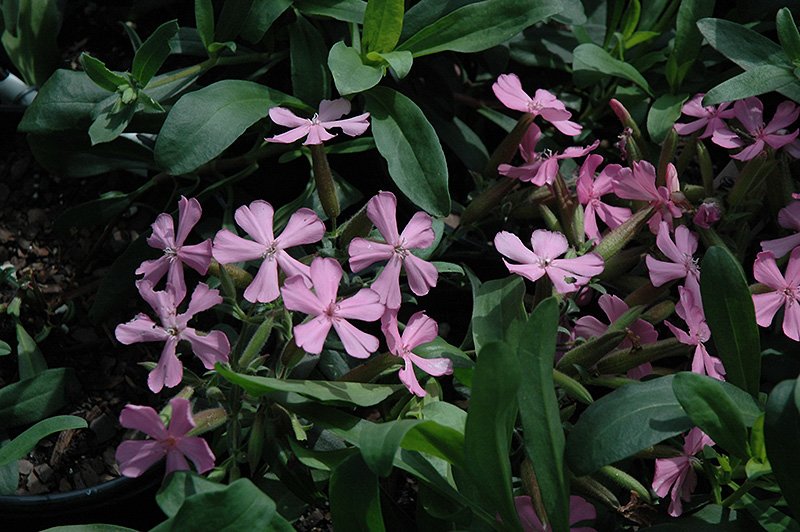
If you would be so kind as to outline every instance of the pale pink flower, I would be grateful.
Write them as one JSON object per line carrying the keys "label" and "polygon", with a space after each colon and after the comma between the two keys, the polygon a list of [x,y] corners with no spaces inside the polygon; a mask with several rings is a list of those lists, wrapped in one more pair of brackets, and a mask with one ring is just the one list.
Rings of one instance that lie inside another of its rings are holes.
{"label": "pale pink flower", "polygon": [[401,269],[405,268],[409,285],[413,293],[421,296],[426,295],[431,287],[435,287],[438,279],[438,272],[435,266],[411,253],[410,249],[423,249],[432,245],[435,239],[431,216],[421,211],[416,213],[405,227],[402,233],[398,233],[396,217],[397,198],[390,192],[381,192],[369,200],[367,207],[367,216],[375,224],[385,243],[354,237],[349,246],[349,263],[352,270],[358,272],[378,261],[388,260],[387,264],[370,287],[380,295],[380,302],[392,309],[399,308],[401,303],[399,280]]}
{"label": "pale pink flower", "polygon": [[688,502],[697,482],[697,477],[693,466],[698,460],[693,456],[701,452],[705,445],[713,446],[715,442],[698,428],[694,427],[686,436],[682,456],[655,460],[655,473],[652,488],[657,495],[662,498],[670,492],[671,500],[668,511],[670,515],[676,517],[682,515],[682,500]]}
{"label": "pale pink flower", "polygon": [[779,105],[773,118],[770,123],[765,125],[763,117],[763,104],[758,98],[752,97],[734,102],[734,112],[736,117],[746,129],[752,139],[745,140],[735,133],[726,128],[718,129],[713,133],[712,141],[719,146],[730,149],[745,147],[742,151],[731,157],[741,161],[753,159],[768,145],[776,150],[792,142],[798,135],[799,129],[791,133],[779,133],[779,131],[787,127],[797,120],[800,110],[794,103],[787,101],[783,102]]}
{"label": "pale pink flower", "polygon": [[[544,526],[534,510],[530,496],[517,496],[514,501],[518,515],[523,527],[523,532],[547,532],[549,529]],[[579,496],[570,496],[570,523],[572,532],[596,532],[595,528],[583,526],[577,528],[573,527],[578,523],[596,518],[596,511],[593,505],[589,503]]]}
{"label": "pale pink flower", "polygon": [[696,214],[693,220],[693,223],[698,226],[706,229],[710,228],[710,226],[721,218],[722,212],[717,202],[715,201],[706,201],[699,206]]}
{"label": "pale pink flower", "polygon": [[[592,316],[587,315],[580,318],[575,322],[574,333],[576,337],[587,338],[598,338],[606,332],[609,326]],[[613,323],[629,310],[628,306],[623,300],[616,296],[608,294],[602,294],[598,300],[598,304],[607,316],[609,323]],[[628,328],[635,338],[638,345],[656,342],[658,338],[658,334],[650,323],[639,318]],[[646,363],[629,371],[627,377],[639,380],[644,376],[652,374],[652,367],[650,363]],[[623,349],[629,349],[634,345],[629,337],[618,348]]]}
{"label": "pale pink flower", "polygon": [[698,118],[699,119],[686,123],[676,123],[674,127],[679,135],[688,135],[699,130],[705,126],[705,131],[697,138],[706,138],[711,136],[717,129],[725,129],[725,124],[722,119],[730,119],[734,117],[734,110],[729,108],[732,102],[724,102],[717,106],[703,106],[702,101],[705,94],[701,93],[696,95],[684,104],[682,108],[682,113],[686,115]]}
{"label": "pale pink flower", "polygon": [[697,249],[699,237],[685,226],[678,226],[675,230],[675,242],[671,239],[669,227],[666,222],[661,222],[657,235],[656,241],[658,248],[671,262],[663,261],[654,258],[648,254],[646,258],[646,263],[653,286],[661,286],[672,280],[685,278],[687,287],[699,295],[699,270],[698,261],[693,256]]}
{"label": "pale pink flower", "polygon": [[324,236],[325,226],[314,211],[303,207],[293,214],[279,237],[274,237],[273,226],[274,209],[270,204],[262,200],[255,200],[249,206],[240,206],[235,213],[235,220],[253,240],[243,239],[227,229],[220,230],[214,239],[213,252],[215,259],[222,264],[241,262],[250,260],[263,259],[256,276],[244,292],[244,296],[248,301],[266,303],[274,300],[280,295],[278,271],[279,266],[287,277],[299,275],[306,279],[306,284],[310,287],[309,267],[290,256],[286,250],[291,247],[318,242]]}
{"label": "pale pink flower", "polygon": [[155,341],[166,342],[156,368],[148,375],[148,387],[155,393],[160,392],[164,386],[171,388],[176,386],[182,381],[183,367],[176,354],[177,345],[182,340],[188,341],[195,355],[199,357],[206,369],[213,369],[216,362],[227,362],[230,349],[228,338],[222,331],[215,330],[205,334],[200,334],[193,328],[187,326],[189,320],[196,314],[223,302],[218,290],[209,288],[205,283],[199,283],[192,294],[186,313],[178,314],[177,308],[185,295],[178,293],[174,285],[168,284],[166,291],[154,291],[149,281],[140,280],[136,283],[141,295],[155,311],[161,323],[160,326],[144,313],[138,314],[132,321],[118,325],[115,330],[116,339],[127,346],[134,343]]}
{"label": "pale pink flower", "polygon": [[169,426],[166,427],[155,410],[149,406],[126,405],[120,415],[120,424],[125,428],[138,430],[149,435],[154,440],[127,440],[119,444],[116,453],[116,459],[119,463],[120,473],[127,477],[138,477],[166,455],[166,469],[165,476],[174,471],[190,469],[186,457],[193,462],[198,473],[203,473],[213,468],[215,457],[208,444],[203,438],[185,435],[196,426],[191,413],[190,400],[183,398],[172,398],[170,402],[172,409]]}
{"label": "pale pink flower", "polygon": [[583,127],[570,120],[571,114],[566,108],[564,104],[548,91],[543,89],[538,89],[532,99],[522,88],[521,81],[516,74],[501,74],[491,88],[498,99],[508,108],[539,116],[554,125],[562,133],[572,136],[578,135]]}
{"label": "pale pink flower", "polygon": [[666,221],[671,229],[673,224],[673,218],[678,218],[682,216],[682,210],[672,201],[672,195],[679,192],[679,186],[676,169],[670,162],[668,166],[666,180],[667,186],[656,187],[656,170],[648,161],[633,161],[633,168],[622,168],[612,180],[613,191],[619,198],[636,200],[649,202],[656,211],[647,223],[652,233],[656,234],[661,220]]}
{"label": "pale pink flower", "polygon": [[571,146],[565,149],[562,153],[548,151],[536,152],[535,148],[541,136],[541,131],[535,124],[531,124],[519,145],[520,152],[526,164],[516,168],[507,164],[500,164],[497,169],[500,174],[539,186],[552,185],[559,170],[559,160],[569,158],[577,158],[583,156],[597,148],[599,141],[595,141],[592,145],[584,147]]}
{"label": "pale pink flower", "polygon": [[675,309],[679,317],[685,321],[689,328],[688,333],[676,327],[666,320],[664,322],[682,344],[696,346],[692,362],[692,372],[706,375],[719,380],[725,380],[724,376],[726,372],[720,359],[712,356],[708,352],[704,344],[710,339],[711,332],[705,320],[702,304],[697,298],[693,291],[684,287],[678,287],[680,300]]}
{"label": "pale pink flower", "polygon": [[632,213],[628,208],[612,206],[602,202],[600,197],[613,192],[613,180],[622,167],[617,164],[607,164],[595,179],[595,172],[603,160],[602,155],[590,154],[580,168],[576,186],[578,199],[580,203],[586,206],[584,216],[584,233],[591,239],[602,239],[597,223],[596,217],[600,218],[610,229],[614,229],[631,217]]}
{"label": "pale pink flower", "polygon": [[202,209],[199,202],[195,198],[187,199],[183,195],[179,201],[179,207],[178,230],[176,235],[172,216],[166,213],[161,213],[152,225],[152,235],[146,240],[150,246],[164,251],[164,255],[157,259],[143,262],[135,273],[144,275],[142,279],[150,282],[155,286],[163,276],[167,273],[167,282],[175,286],[183,294],[187,293],[183,269],[183,263],[189,266],[204,276],[210,264],[212,247],[211,240],[207,239],[199,244],[188,246],[184,245],[185,240],[202,215]]}
{"label": "pale pink flower", "polygon": [[353,319],[365,321],[376,321],[384,314],[385,306],[379,302],[380,297],[374,290],[367,288],[361,290],[349,298],[337,301],[338,287],[343,274],[341,266],[335,259],[317,257],[311,262],[310,275],[316,294],[306,286],[304,277],[299,275],[288,278],[281,290],[286,308],[314,316],[311,320],[294,327],[295,341],[299,347],[312,354],[320,354],[326,338],[332,325],[343,344],[347,353],[356,358],[365,358],[378,349],[379,339],[360,330],[346,320]]}
{"label": "pale pink flower", "polygon": [[401,336],[398,326],[397,309],[387,309],[381,319],[381,327],[386,339],[389,351],[404,360],[404,368],[400,370],[399,375],[401,382],[403,382],[410,392],[420,397],[426,396],[426,392],[419,383],[414,372],[414,366],[419,367],[424,372],[434,376],[439,376],[453,373],[453,361],[444,357],[431,359],[420,357],[411,351],[421,345],[435,340],[438,334],[438,326],[436,322],[421,311],[412,315]]}
{"label": "pale pink flower", "polygon": [[497,251],[506,257],[521,264],[512,264],[503,259],[510,272],[518,274],[534,282],[547,273],[558,293],[564,294],[576,291],[581,286],[589,282],[593,276],[599,275],[603,271],[604,263],[601,256],[592,252],[579,257],[568,259],[558,259],[569,247],[566,237],[560,233],[543,230],[534,230],[531,236],[532,250],[527,248],[515,234],[504,231],[497,234],[494,241]]}
{"label": "pale pink flower", "polygon": [[753,266],[755,280],[774,290],[771,292],[752,295],[758,326],[768,327],[772,322],[775,314],[782,305],[784,306],[783,333],[788,337],[796,341],[800,341],[800,248],[796,248],[792,251],[787,265],[785,279],[778,268],[772,251],[763,251],[758,254]]}
{"label": "pale pink flower", "polygon": [[344,133],[350,136],[357,136],[363,134],[369,126],[368,118],[370,113],[366,113],[346,119],[340,120],[338,119],[351,111],[351,103],[347,99],[321,100],[319,110],[311,119],[297,117],[291,110],[279,107],[274,107],[269,110],[269,115],[274,123],[294,129],[264,140],[268,142],[291,143],[308,136],[303,145],[318,145],[337,136],[328,132],[329,129],[336,127],[341,128]]}
{"label": "pale pink flower", "polygon": [[[800,232],[793,235],[776,239],[761,242],[762,250],[766,251],[769,250],[773,252],[776,258],[780,258],[787,254],[800,245]],[[778,222],[780,226],[789,229],[800,231],[800,201],[794,201],[779,211],[778,216]]]}

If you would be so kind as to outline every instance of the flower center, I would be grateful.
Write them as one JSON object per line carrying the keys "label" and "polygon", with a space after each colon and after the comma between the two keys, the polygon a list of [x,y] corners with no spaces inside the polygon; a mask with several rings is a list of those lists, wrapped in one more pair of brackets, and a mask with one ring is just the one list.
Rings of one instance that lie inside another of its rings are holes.
{"label": "flower center", "polygon": [[318,113],[315,113],[311,119],[308,119],[309,123],[312,125],[320,125],[321,121],[320,121]]}
{"label": "flower center", "polygon": [[334,301],[326,310],[323,314],[333,321],[337,321],[341,319],[337,314],[339,309],[339,305]]}
{"label": "flower center", "polygon": [[264,252],[262,254],[262,258],[265,259],[273,260],[275,255],[278,251],[278,247],[277,242],[272,242],[269,246],[265,248]]}
{"label": "flower center", "polygon": [[552,259],[545,257],[538,257],[536,262],[539,267],[543,269],[547,268],[550,264],[552,260]]}
{"label": "flower center", "polygon": [[407,248],[406,250],[405,244],[406,244],[404,240],[402,240],[394,246],[393,250],[394,254],[398,256],[399,258],[404,260],[410,253]]}
{"label": "flower center", "polygon": [[684,253],[683,255],[684,263],[688,273],[690,272],[699,274],[699,263],[698,259],[694,258],[690,255]]}
{"label": "flower center", "polygon": [[533,100],[531,100],[527,102],[527,108],[529,113],[538,114],[539,110],[542,108],[542,104],[540,102]]}
{"label": "flower center", "polygon": [[177,255],[178,250],[175,248],[171,247],[168,247],[164,248],[164,255],[166,256],[170,259],[174,259]]}
{"label": "flower center", "polygon": [[169,335],[174,337],[179,335],[180,331],[177,326],[174,326],[174,325],[167,328],[166,327],[166,331]]}

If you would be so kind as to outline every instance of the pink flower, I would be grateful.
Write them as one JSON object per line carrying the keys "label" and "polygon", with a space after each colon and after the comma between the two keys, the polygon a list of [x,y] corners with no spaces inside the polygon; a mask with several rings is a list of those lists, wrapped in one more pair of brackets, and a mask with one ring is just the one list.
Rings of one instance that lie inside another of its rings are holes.
{"label": "pink flower", "polygon": [[583,128],[576,123],[569,120],[571,113],[567,111],[565,105],[551,93],[543,89],[537,90],[533,99],[522,88],[521,82],[516,74],[501,74],[491,88],[496,96],[506,107],[536,116],[540,115],[545,120],[551,123],[562,133],[572,136],[578,135]]}
{"label": "pink flower", "polygon": [[686,436],[683,451],[683,456],[655,460],[655,473],[652,488],[659,497],[664,498],[669,492],[671,496],[671,502],[668,509],[670,515],[676,517],[682,514],[682,500],[688,502],[697,482],[697,478],[693,465],[698,460],[693,456],[698,453],[707,445],[711,446],[715,443],[696,426]]}
{"label": "pink flower", "polygon": [[183,195],[179,201],[179,218],[177,235],[175,234],[173,217],[166,213],[161,213],[151,226],[154,233],[146,240],[150,246],[164,251],[164,255],[157,259],[143,262],[135,273],[144,275],[142,279],[150,282],[155,286],[162,277],[167,273],[167,283],[173,284],[179,292],[185,295],[186,289],[183,268],[183,263],[188,265],[204,276],[211,262],[211,240],[207,239],[202,243],[188,246],[184,245],[185,240],[202,215],[202,208],[195,198],[187,199]]}
{"label": "pink flower", "polygon": [[[544,526],[536,514],[530,496],[517,496],[514,500],[517,512],[523,527],[523,532],[545,532],[549,529]],[[596,510],[592,505],[579,496],[570,496],[570,523],[572,532],[597,532],[594,528],[581,526],[583,527],[574,528],[574,524],[584,521],[596,519]]]}
{"label": "pink flower", "polygon": [[[774,253],[776,258],[780,258],[787,254],[795,248],[800,245],[800,232],[793,235],[776,239],[761,242],[761,246],[764,251],[770,250]],[[789,229],[800,231],[800,201],[794,201],[779,211],[778,218],[779,226]]]}
{"label": "pink flower", "polygon": [[170,401],[172,412],[168,429],[164,424],[154,409],[148,406],[126,405],[120,416],[120,424],[125,428],[139,430],[149,435],[154,440],[130,440],[120,443],[116,452],[116,459],[119,463],[122,475],[129,477],[137,477],[166,455],[166,471],[165,476],[176,470],[189,470],[186,456],[193,462],[198,473],[203,473],[213,468],[215,457],[205,440],[199,437],[185,435],[196,426],[192,416],[189,400],[184,398],[174,398]]}
{"label": "pink flower", "polygon": [[657,235],[656,241],[658,248],[671,262],[658,260],[649,255],[645,259],[653,286],[661,286],[670,281],[677,279],[686,278],[686,284],[694,293],[699,294],[699,268],[697,262],[693,257],[698,245],[698,237],[685,226],[678,226],[675,231],[675,243],[671,240],[669,227],[666,222],[661,222]]}
{"label": "pink flower", "polygon": [[430,215],[420,211],[413,216],[401,234],[398,233],[396,218],[397,198],[390,192],[381,192],[368,201],[367,210],[368,218],[374,223],[386,243],[359,238],[353,239],[349,245],[350,267],[355,273],[378,261],[387,260],[389,261],[371,287],[380,297],[380,302],[392,309],[399,308],[401,303],[399,280],[400,270],[405,267],[410,288],[415,295],[426,295],[431,287],[436,287],[438,272],[434,265],[419,258],[411,253],[410,249],[423,249],[432,245],[435,238]]}
{"label": "pink flower", "polygon": [[766,327],[771,324],[775,314],[780,307],[784,305],[783,332],[790,338],[796,341],[800,341],[800,248],[795,248],[791,254],[786,269],[786,279],[779,271],[772,251],[759,252],[754,263],[754,278],[775,291],[752,295],[755,308],[756,320],[759,326]]}
{"label": "pink flower", "polygon": [[511,273],[516,273],[534,282],[547,273],[558,293],[564,294],[576,291],[580,286],[589,282],[592,277],[602,272],[604,266],[603,259],[597,253],[589,253],[579,257],[568,259],[557,259],[568,250],[568,243],[564,234],[542,230],[534,230],[531,236],[532,251],[526,247],[516,235],[503,231],[497,234],[494,240],[497,251],[506,257],[521,264],[512,264],[504,259],[504,262]]}
{"label": "pink flower", "polygon": [[612,181],[622,167],[617,164],[607,164],[595,179],[596,168],[602,163],[603,159],[600,155],[593,154],[588,156],[581,167],[577,181],[577,194],[579,202],[586,206],[584,217],[584,233],[591,239],[602,239],[596,220],[597,215],[611,230],[617,227],[632,216],[630,209],[608,205],[601,201],[602,196],[613,192]]}
{"label": "pink flower", "polygon": [[672,219],[682,217],[682,211],[672,202],[672,194],[679,192],[679,184],[677,178],[677,171],[670,162],[667,171],[667,187],[661,186],[656,189],[656,170],[648,161],[633,161],[633,168],[622,168],[612,180],[613,189],[617,197],[648,202],[657,210],[649,220],[648,225],[652,233],[657,234],[660,222],[664,219],[672,229]]}
{"label": "pink flower", "polygon": [[399,377],[411,393],[424,398],[427,394],[418,382],[414,370],[415,365],[428,374],[435,376],[439,376],[453,373],[453,364],[451,360],[443,357],[431,359],[423,358],[413,353],[412,350],[423,344],[433,341],[438,336],[438,326],[436,322],[421,311],[411,316],[401,336],[398,329],[397,310],[387,309],[381,320],[381,328],[386,338],[389,351],[404,360],[404,368],[400,370]]}
{"label": "pink flower", "polygon": [[693,220],[693,223],[698,226],[706,229],[710,228],[710,226],[721,218],[722,212],[716,201],[706,201],[699,206],[696,215]]}
{"label": "pink flower", "polygon": [[797,120],[800,110],[793,102],[785,101],[779,105],[773,118],[766,126],[763,119],[763,104],[758,98],[752,97],[734,102],[734,112],[736,117],[746,129],[754,142],[750,143],[726,128],[716,130],[712,137],[712,142],[722,147],[730,149],[748,146],[740,152],[731,157],[740,160],[750,160],[757,155],[768,145],[776,150],[792,142],[798,135],[798,130],[788,134],[778,132]]}
{"label": "pink flower", "polygon": [[320,241],[325,232],[325,227],[314,211],[303,207],[293,214],[281,235],[276,238],[273,232],[273,206],[262,200],[255,200],[248,206],[240,206],[235,213],[235,220],[254,241],[247,240],[226,229],[219,231],[214,240],[213,253],[216,260],[223,264],[259,259],[264,259],[256,276],[244,292],[244,296],[248,301],[266,303],[274,300],[280,295],[278,273],[278,267],[288,276],[300,275],[307,280],[306,284],[310,287],[309,268],[292,257],[286,252],[286,248]]}
{"label": "pink flower", "polygon": [[705,131],[697,138],[706,138],[711,136],[717,130],[726,128],[723,119],[729,119],[734,117],[734,109],[728,109],[732,102],[724,102],[717,106],[702,106],[702,101],[705,94],[701,93],[696,95],[684,104],[682,108],[682,114],[699,118],[689,123],[675,123],[675,129],[679,135],[688,135],[699,130],[705,126]]}
{"label": "pink flower", "polygon": [[176,354],[177,345],[182,340],[188,341],[195,355],[199,357],[206,369],[213,369],[216,362],[227,362],[230,346],[227,336],[221,331],[212,331],[207,334],[199,334],[195,329],[188,327],[187,323],[194,315],[223,302],[218,290],[209,288],[206,284],[200,282],[193,292],[187,311],[182,314],[177,314],[177,308],[184,296],[178,293],[174,285],[168,284],[166,291],[154,291],[149,281],[139,280],[137,284],[140,294],[156,312],[161,322],[160,326],[145,314],[140,313],[132,321],[118,325],[115,331],[117,340],[126,345],[141,342],[161,341],[165,342],[158,364],[148,377],[148,387],[155,393],[160,392],[164,386],[171,388],[176,386],[182,381],[183,367]]}
{"label": "pink flower", "polygon": [[[574,332],[575,336],[583,338],[600,337],[605,333],[609,326],[601,322],[593,316],[583,316],[575,322]],[[611,324],[629,310],[628,305],[618,297],[610,294],[602,294],[598,300],[598,304],[605,313]],[[658,334],[652,325],[641,319],[639,319],[628,328],[635,338],[637,344],[654,343],[658,338]],[[640,379],[645,376],[652,374],[652,367],[650,363],[646,363],[628,372],[628,377],[634,379]],[[629,337],[620,345],[620,349],[628,349],[635,346]]]}
{"label": "pink flower", "polygon": [[319,354],[332,325],[344,345],[347,353],[356,358],[365,358],[378,349],[379,341],[375,336],[362,332],[346,320],[351,319],[376,322],[383,315],[385,308],[379,301],[380,297],[374,290],[367,288],[361,290],[350,298],[337,301],[338,287],[343,274],[341,266],[335,259],[317,257],[311,262],[310,275],[316,293],[311,292],[305,285],[305,279],[299,275],[288,278],[281,290],[286,308],[290,310],[296,310],[315,317],[312,320],[293,327],[297,345],[308,353]]}
{"label": "pink flower", "polygon": [[341,128],[344,133],[350,136],[357,136],[363,134],[369,126],[368,118],[370,113],[365,113],[348,119],[340,120],[338,119],[351,111],[351,103],[347,99],[321,100],[319,110],[311,119],[301,118],[288,109],[277,107],[269,109],[269,115],[274,123],[294,129],[264,140],[268,142],[291,143],[304,137],[308,137],[303,145],[318,145],[335,137],[335,134],[331,134],[327,130],[336,127]]}
{"label": "pink flower", "polygon": [[562,154],[548,150],[544,152],[535,152],[535,148],[541,136],[541,131],[535,124],[531,124],[519,146],[521,155],[526,162],[522,167],[516,167],[506,164],[499,165],[497,170],[500,174],[539,186],[552,185],[559,170],[559,159],[582,157],[598,147],[600,141],[596,141],[592,145],[584,147],[575,146],[566,148]]}
{"label": "pink flower", "polygon": [[692,362],[692,372],[706,375],[724,381],[725,370],[721,360],[709,354],[704,344],[710,339],[711,332],[705,320],[702,304],[696,297],[693,291],[683,287],[678,287],[680,300],[675,309],[677,314],[685,321],[689,328],[688,333],[676,327],[666,320],[664,322],[678,339],[681,343],[696,346]]}

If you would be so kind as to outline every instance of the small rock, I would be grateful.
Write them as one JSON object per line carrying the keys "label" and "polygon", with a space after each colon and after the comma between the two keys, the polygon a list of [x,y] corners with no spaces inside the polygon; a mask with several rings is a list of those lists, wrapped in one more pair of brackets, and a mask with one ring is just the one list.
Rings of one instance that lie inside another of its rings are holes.
{"label": "small rock", "polygon": [[22,475],[28,475],[32,472],[34,468],[33,463],[27,460],[23,459],[18,459],[19,473]]}
{"label": "small rock", "polygon": [[45,485],[36,475],[29,475],[27,479],[27,485],[28,491],[32,494],[36,495],[44,493],[48,490]]}
{"label": "small rock", "polygon": [[47,483],[51,479],[53,475],[53,470],[48,464],[44,463],[37,465],[34,469],[35,473],[43,483]]}
{"label": "small rock", "polygon": [[81,475],[87,488],[97,485],[99,482],[99,476],[88,463],[84,463],[81,467]]}
{"label": "small rock", "polygon": [[98,442],[103,443],[108,441],[116,435],[116,430],[114,421],[112,417],[105,413],[103,413],[90,423],[90,428],[94,433],[97,438]]}
{"label": "small rock", "polygon": [[120,475],[115,455],[115,450],[113,447],[109,447],[104,451],[103,456],[103,461],[108,471],[114,475],[118,476]]}
{"label": "small rock", "polygon": [[85,482],[84,481],[80,472],[75,472],[72,476],[72,482],[76,490],[84,489],[87,487]]}
{"label": "small rock", "polygon": [[48,223],[48,219],[45,210],[40,208],[32,208],[27,211],[27,215],[29,223],[41,227],[45,227]]}
{"label": "small rock", "polygon": [[62,478],[59,483],[58,487],[58,491],[61,492],[68,492],[73,490],[72,486],[66,478]]}
{"label": "small rock", "polygon": [[89,458],[88,463],[97,475],[102,475],[105,471],[105,467],[103,461],[100,457],[94,457],[90,459]]}

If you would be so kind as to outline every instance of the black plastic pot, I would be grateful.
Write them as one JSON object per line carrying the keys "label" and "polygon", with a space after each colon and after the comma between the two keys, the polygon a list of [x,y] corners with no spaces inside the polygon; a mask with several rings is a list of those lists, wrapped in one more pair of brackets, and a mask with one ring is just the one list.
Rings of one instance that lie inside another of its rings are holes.
{"label": "black plastic pot", "polygon": [[97,523],[112,524],[123,526],[142,531],[148,530],[166,518],[155,502],[155,495],[159,488],[164,474],[164,461],[158,465],[153,467],[138,478],[121,477],[94,487],[62,493],[44,495],[22,496],[0,496],[0,529],[11,532],[40,531],[53,526]]}

